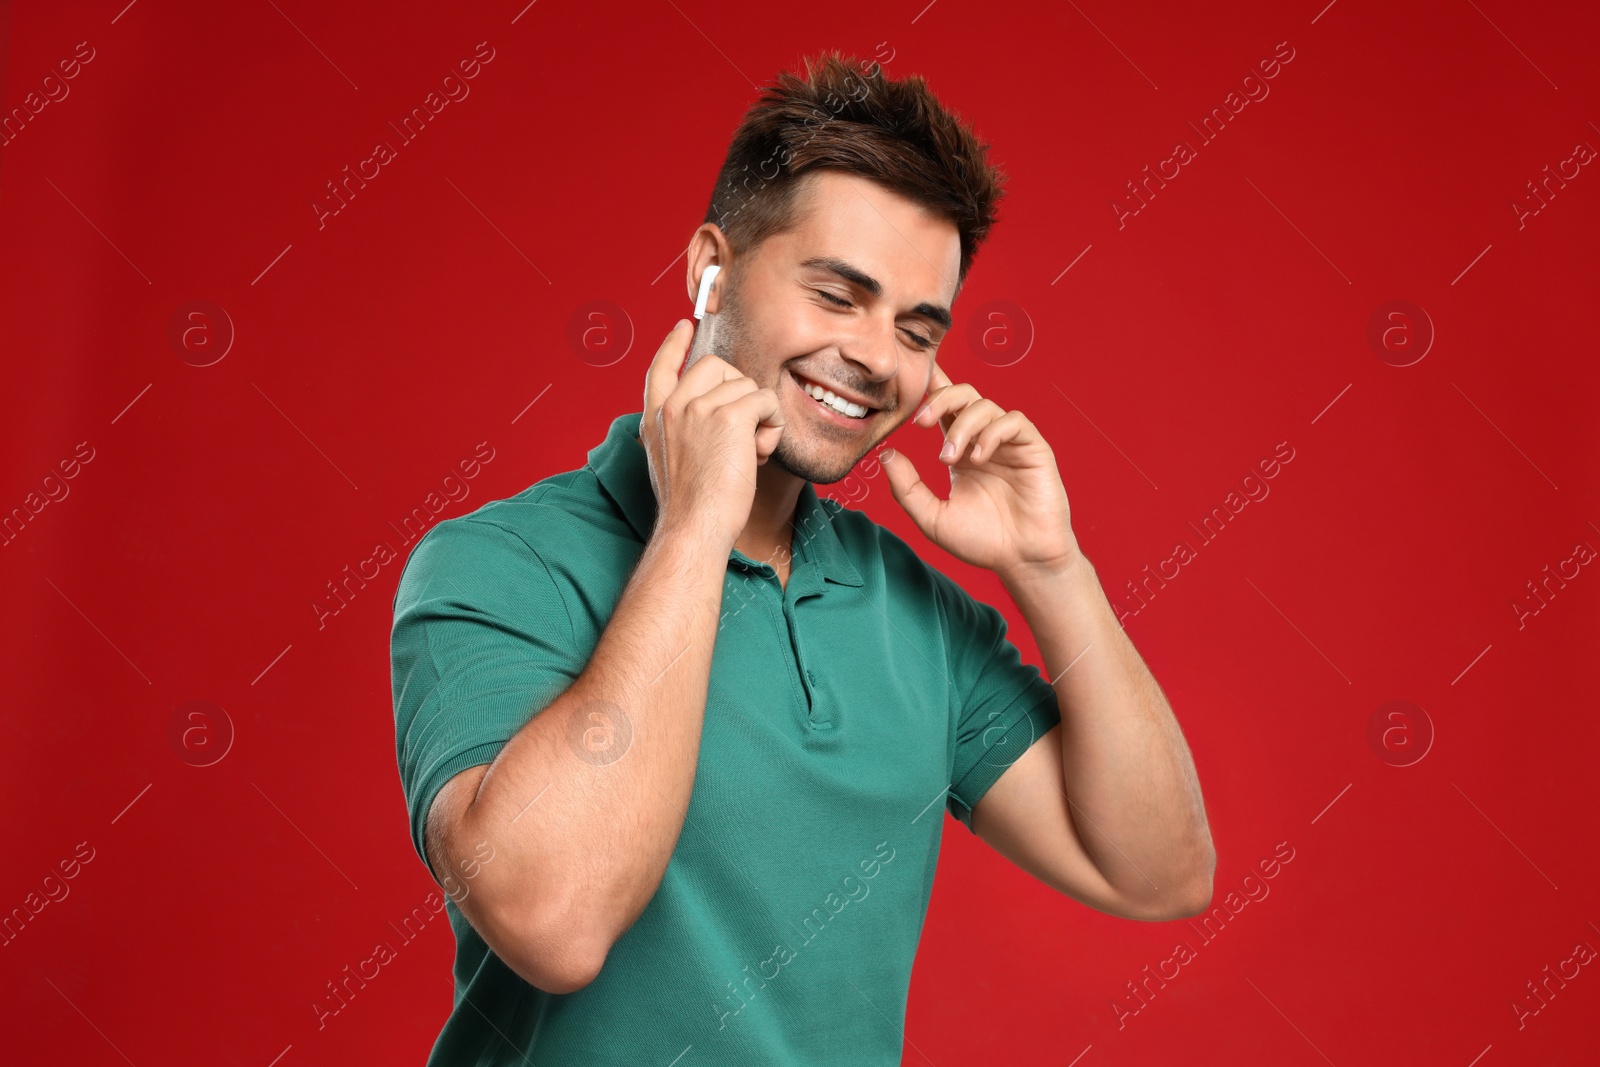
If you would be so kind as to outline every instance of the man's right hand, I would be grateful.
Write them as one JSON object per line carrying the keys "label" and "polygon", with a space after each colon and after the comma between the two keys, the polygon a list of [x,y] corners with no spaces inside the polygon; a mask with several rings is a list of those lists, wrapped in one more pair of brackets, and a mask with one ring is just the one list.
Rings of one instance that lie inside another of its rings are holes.
{"label": "man's right hand", "polygon": [[648,369],[640,437],[646,449],[651,483],[659,506],[657,528],[686,530],[692,536],[709,538],[717,548],[730,551],[748,521],[756,486],[756,468],[765,463],[778,444],[785,427],[775,389],[764,388],[712,353],[682,372],[693,334],[693,320],[681,320],[666,337]]}

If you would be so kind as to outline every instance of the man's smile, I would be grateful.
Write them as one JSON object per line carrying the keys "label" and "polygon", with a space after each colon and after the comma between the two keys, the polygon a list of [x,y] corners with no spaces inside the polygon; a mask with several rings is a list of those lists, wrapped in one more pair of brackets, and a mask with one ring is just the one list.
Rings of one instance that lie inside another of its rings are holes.
{"label": "man's smile", "polygon": [[790,370],[791,377],[812,402],[811,406],[832,423],[858,430],[871,421],[871,416],[883,409],[864,403],[860,396],[852,391],[842,391],[827,383],[818,382]]}

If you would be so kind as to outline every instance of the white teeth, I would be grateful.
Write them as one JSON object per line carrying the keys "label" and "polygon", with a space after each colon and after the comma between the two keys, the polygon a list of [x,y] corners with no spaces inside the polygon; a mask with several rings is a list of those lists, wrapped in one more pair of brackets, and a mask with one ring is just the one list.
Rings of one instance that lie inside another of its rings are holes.
{"label": "white teeth", "polygon": [[808,382],[803,384],[803,389],[807,394],[840,412],[852,418],[863,418],[870,409],[842,399],[831,392]]}

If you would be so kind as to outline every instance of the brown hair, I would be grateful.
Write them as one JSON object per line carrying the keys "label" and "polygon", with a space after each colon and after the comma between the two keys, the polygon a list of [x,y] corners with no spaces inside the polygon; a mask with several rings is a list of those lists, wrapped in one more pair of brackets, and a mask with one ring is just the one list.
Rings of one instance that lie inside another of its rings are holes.
{"label": "brown hair", "polygon": [[793,224],[798,179],[810,171],[830,167],[873,180],[948,218],[958,229],[961,248],[957,290],[994,221],[1006,174],[986,161],[987,145],[953,112],[943,107],[918,74],[890,81],[876,61],[868,64],[831,50],[806,61],[805,79],[783,70],[746,113],[733,136],[704,220],[721,227],[735,253],[742,253]]}

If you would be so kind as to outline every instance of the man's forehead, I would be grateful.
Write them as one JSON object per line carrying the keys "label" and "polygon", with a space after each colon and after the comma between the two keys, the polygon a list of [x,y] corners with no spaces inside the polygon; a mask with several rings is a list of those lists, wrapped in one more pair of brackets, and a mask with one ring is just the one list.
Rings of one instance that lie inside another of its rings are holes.
{"label": "man's forehead", "polygon": [[887,282],[890,273],[906,280],[925,274],[936,289],[923,295],[954,296],[960,257],[960,235],[954,223],[947,217],[910,198],[867,178],[826,169],[805,174],[799,181],[794,202],[792,231],[800,260],[821,256],[854,262]]}

